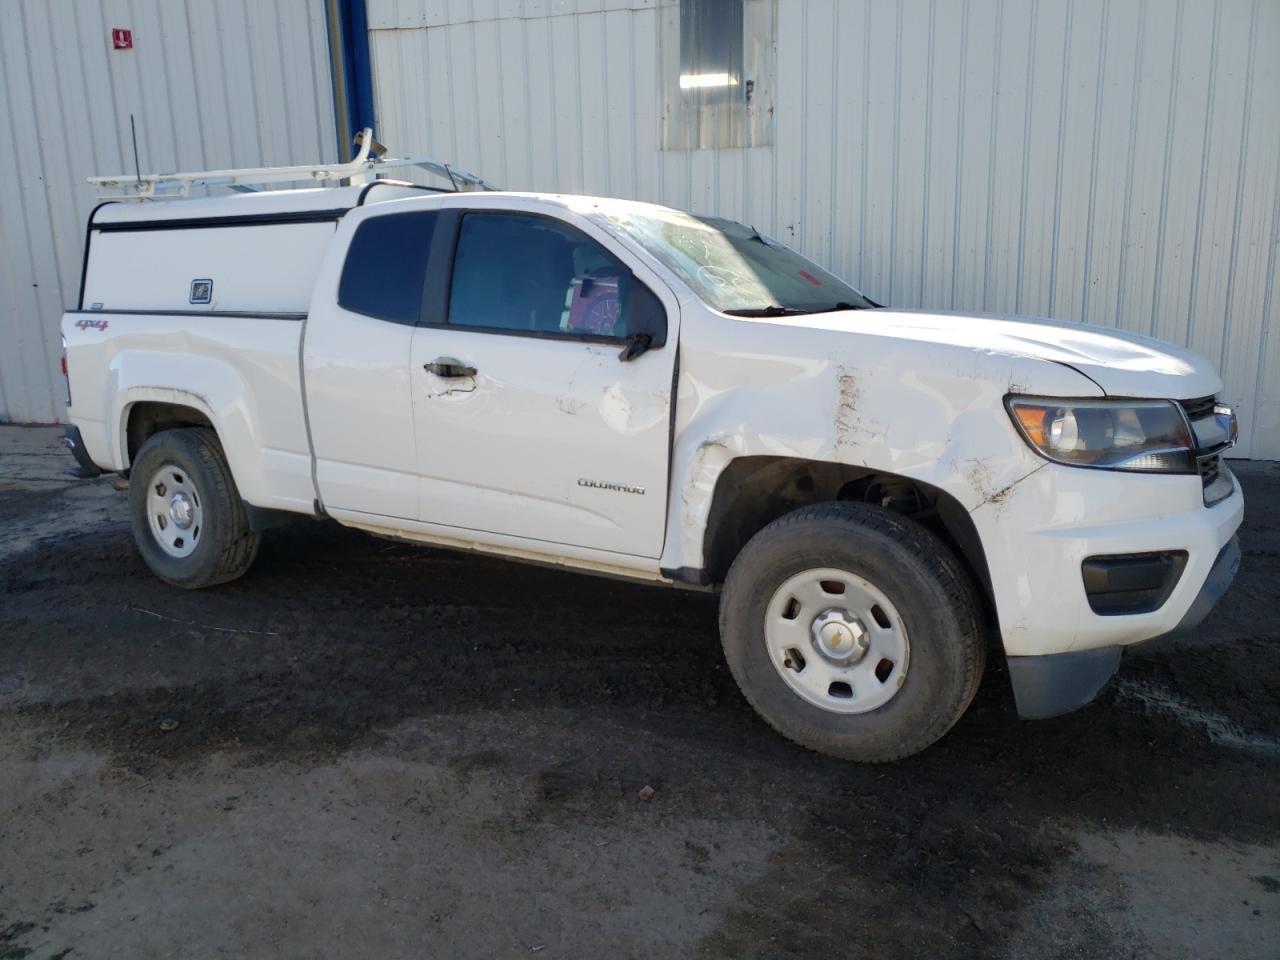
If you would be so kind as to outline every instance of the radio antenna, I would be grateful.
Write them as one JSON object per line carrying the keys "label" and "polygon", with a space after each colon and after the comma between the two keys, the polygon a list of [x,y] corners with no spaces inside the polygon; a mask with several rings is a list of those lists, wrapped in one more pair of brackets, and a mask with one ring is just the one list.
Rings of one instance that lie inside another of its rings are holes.
{"label": "radio antenna", "polygon": [[138,185],[142,184],[142,179],[140,173],[140,169],[136,131],[136,126],[133,114],[131,112],[130,118],[133,151],[135,163],[135,173]]}

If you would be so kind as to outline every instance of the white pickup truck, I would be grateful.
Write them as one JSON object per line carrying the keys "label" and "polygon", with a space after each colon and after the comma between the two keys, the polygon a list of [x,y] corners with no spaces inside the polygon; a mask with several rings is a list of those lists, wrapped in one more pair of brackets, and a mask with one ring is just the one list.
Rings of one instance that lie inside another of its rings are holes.
{"label": "white pickup truck", "polygon": [[1228,586],[1238,566],[1242,493],[1220,456],[1235,440],[1235,422],[1212,366],[1186,350],[1133,334],[1068,322],[888,309],[753,227],[636,202],[564,195],[435,191],[384,181],[358,186],[99,205],[88,223],[80,304],[64,316],[71,446],[84,471],[127,475],[133,531],[140,554],[159,577],[182,588],[206,587],[240,577],[254,560],[261,528],[301,513],[384,535],[685,588],[719,589],[723,651],[742,692],[773,727],[799,744],[839,757],[884,762],[923,750],[954,725],[978,690],[991,640],[998,637],[1022,716],[1050,717],[1090,702],[1115,672],[1124,647],[1196,625]]}

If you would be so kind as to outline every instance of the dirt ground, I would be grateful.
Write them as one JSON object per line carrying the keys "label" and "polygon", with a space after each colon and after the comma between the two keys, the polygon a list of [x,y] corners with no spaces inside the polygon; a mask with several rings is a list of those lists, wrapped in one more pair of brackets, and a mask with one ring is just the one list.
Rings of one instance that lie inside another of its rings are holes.
{"label": "dirt ground", "polygon": [[714,598],[398,545],[311,521],[268,533],[257,564],[243,581],[201,593],[178,592],[150,576],[131,548],[124,499],[104,481],[70,482],[53,431],[0,428],[0,957],[725,957],[1278,958],[1280,941],[1280,465],[1240,465],[1248,503],[1242,572],[1216,617],[1195,639],[1135,650],[1098,704],[1069,717],[1033,723],[1016,720],[1006,674],[993,668],[973,708],[945,740],[916,759],[881,768],[830,761],[781,741],[746,706],[720,659]]}

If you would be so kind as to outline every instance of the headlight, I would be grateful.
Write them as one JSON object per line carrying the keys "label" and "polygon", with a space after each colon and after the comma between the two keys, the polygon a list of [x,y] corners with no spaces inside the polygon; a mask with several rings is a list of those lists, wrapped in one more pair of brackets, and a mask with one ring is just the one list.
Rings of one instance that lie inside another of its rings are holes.
{"label": "headlight", "polygon": [[1051,461],[1074,466],[1129,471],[1169,473],[1197,473],[1193,438],[1181,409],[1172,401],[1066,401],[1042,398],[1009,397],[1006,402],[1010,413],[1021,434],[1036,451]]}

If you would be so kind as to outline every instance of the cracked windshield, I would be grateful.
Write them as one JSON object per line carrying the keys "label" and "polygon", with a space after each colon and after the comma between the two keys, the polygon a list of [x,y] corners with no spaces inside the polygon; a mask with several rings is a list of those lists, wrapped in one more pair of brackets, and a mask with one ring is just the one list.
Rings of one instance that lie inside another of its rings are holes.
{"label": "cracked windshield", "polygon": [[657,213],[609,212],[609,219],[688,284],[709,305],[722,312],[742,316],[772,316],[870,308],[878,305],[839,279],[782,244],[745,225],[732,221],[668,211]]}

